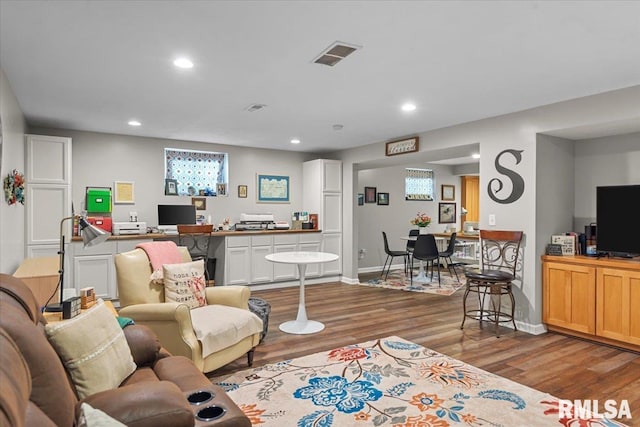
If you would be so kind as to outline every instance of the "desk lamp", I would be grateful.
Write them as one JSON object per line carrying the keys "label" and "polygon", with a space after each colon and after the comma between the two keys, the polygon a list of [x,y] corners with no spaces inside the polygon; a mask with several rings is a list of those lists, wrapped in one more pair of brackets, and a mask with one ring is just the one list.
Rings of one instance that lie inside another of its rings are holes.
{"label": "desk lamp", "polygon": [[60,255],[59,270],[59,281],[53,294],[49,299],[49,301],[58,290],[60,294],[59,303],[47,304],[44,309],[45,312],[61,312],[63,303],[64,277],[65,235],[64,234],[63,225],[65,221],[78,218],[79,228],[82,232],[84,248],[97,245],[107,240],[111,233],[105,231],[88,223],[84,217],[77,215],[72,215],[61,220],[60,225],[60,247],[58,253]]}

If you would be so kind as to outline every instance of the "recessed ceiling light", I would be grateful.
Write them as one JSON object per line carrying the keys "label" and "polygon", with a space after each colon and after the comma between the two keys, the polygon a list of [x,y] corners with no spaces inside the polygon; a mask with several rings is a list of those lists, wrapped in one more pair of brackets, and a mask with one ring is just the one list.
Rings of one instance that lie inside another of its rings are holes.
{"label": "recessed ceiling light", "polygon": [[401,106],[402,110],[408,112],[416,110],[416,105],[411,103],[406,103]]}
{"label": "recessed ceiling light", "polygon": [[299,144],[300,142],[300,140],[298,139],[292,139],[290,142],[293,144]]}
{"label": "recessed ceiling light", "polygon": [[128,125],[133,126],[141,126],[141,122],[137,120],[130,120],[128,123]]}
{"label": "recessed ceiling light", "polygon": [[187,58],[181,57],[183,58],[178,58],[173,61],[173,64],[177,67],[186,69],[193,68],[194,65],[192,61]]}
{"label": "recessed ceiling light", "polygon": [[474,159],[478,159],[480,158],[480,154],[478,153],[474,153],[473,155],[472,153],[472,158]]}

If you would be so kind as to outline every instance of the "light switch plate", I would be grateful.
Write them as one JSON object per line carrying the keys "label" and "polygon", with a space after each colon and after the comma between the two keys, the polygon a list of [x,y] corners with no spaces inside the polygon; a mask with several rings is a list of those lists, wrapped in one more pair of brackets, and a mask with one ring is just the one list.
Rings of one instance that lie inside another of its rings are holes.
{"label": "light switch plate", "polygon": [[495,226],[496,224],[496,219],[495,214],[491,214],[489,215],[489,219],[488,221],[490,226]]}

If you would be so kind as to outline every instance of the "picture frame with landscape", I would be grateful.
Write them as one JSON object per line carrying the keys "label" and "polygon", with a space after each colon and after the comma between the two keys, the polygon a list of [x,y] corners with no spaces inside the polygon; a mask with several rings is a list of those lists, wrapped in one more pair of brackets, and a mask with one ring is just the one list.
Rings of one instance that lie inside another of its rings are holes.
{"label": "picture frame with landscape", "polygon": [[439,203],[439,217],[438,222],[441,224],[445,224],[456,223],[456,203],[448,203]]}

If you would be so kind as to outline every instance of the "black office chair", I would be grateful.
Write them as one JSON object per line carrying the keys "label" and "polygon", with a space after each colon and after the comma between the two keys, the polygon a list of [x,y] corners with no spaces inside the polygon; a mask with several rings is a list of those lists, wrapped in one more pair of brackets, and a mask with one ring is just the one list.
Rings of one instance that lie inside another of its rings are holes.
{"label": "black office chair", "polygon": [[187,247],[192,260],[204,259],[205,275],[208,285],[214,278],[209,276],[208,266],[209,262],[209,246],[213,229],[213,225],[179,224],[181,225],[177,225],[179,240],[178,245]]}
{"label": "black office chair", "polygon": [[[436,263],[438,270],[438,279],[439,287],[441,287],[440,278],[439,254],[435,238],[432,234],[421,234],[423,235],[418,235],[411,259],[411,271],[413,271],[413,263],[415,259],[426,262],[425,271],[426,273],[430,264],[431,267],[431,278],[433,281],[434,265]],[[411,286],[413,283],[413,276],[411,273]]]}
{"label": "black office chair", "polygon": [[[387,256],[384,263],[382,272],[380,278],[384,273],[386,267],[387,271],[385,276],[385,280],[387,279],[392,262],[395,257],[403,257],[404,265],[404,270],[406,274],[409,262],[409,253],[406,251],[393,251],[389,249],[387,237],[385,232],[383,230],[382,235],[383,235],[384,249]],[[388,267],[387,266],[387,261],[389,262]]]}
{"label": "black office chair", "polygon": [[[457,233],[453,232],[450,237],[447,249],[439,253],[439,258],[446,261],[448,271],[451,275],[455,274],[457,282],[459,278],[457,272],[455,268],[456,264],[453,263],[451,257],[454,252],[456,243],[456,239]],[[438,262],[440,263],[440,259]]]}

